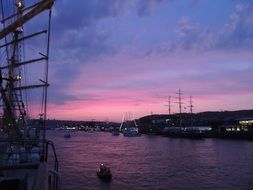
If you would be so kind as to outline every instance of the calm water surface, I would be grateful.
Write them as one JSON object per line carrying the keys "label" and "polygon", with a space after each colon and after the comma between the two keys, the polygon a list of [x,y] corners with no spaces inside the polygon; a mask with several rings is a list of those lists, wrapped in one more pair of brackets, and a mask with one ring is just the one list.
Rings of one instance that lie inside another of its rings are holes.
{"label": "calm water surface", "polygon": [[[47,137],[54,141],[59,161],[59,170],[61,174],[62,186],[62,190],[107,190],[122,190],[126,189],[133,190],[144,190],[148,189],[155,190],[174,190],[209,189],[248,190],[253,189],[253,141],[244,141],[213,139],[196,140],[172,138],[156,136],[127,137],[119,136],[113,136],[109,133],[99,132],[95,133],[77,132],[71,133],[71,138],[67,139],[63,137],[64,133],[61,131],[47,131]],[[100,163],[104,163],[110,166],[113,176],[112,182],[107,182],[101,181],[95,174]]]}

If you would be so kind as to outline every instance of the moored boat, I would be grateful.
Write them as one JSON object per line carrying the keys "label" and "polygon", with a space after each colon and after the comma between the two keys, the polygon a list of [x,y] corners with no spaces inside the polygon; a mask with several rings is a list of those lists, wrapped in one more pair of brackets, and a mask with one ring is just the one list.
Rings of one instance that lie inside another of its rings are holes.
{"label": "moored boat", "polygon": [[130,127],[128,128],[123,129],[123,135],[126,137],[136,137],[141,136],[141,132],[140,134],[137,127]]}
{"label": "moored boat", "polygon": [[172,137],[185,138],[196,139],[200,139],[205,137],[203,131],[201,130],[197,127],[165,127],[163,131],[163,134],[166,136]]}
{"label": "moored boat", "polygon": [[139,130],[137,125],[135,119],[133,119],[133,115],[130,113],[128,113],[126,118],[124,114],[123,117],[122,122],[119,129],[123,134],[126,137],[136,137],[141,136],[141,133],[139,133]]}

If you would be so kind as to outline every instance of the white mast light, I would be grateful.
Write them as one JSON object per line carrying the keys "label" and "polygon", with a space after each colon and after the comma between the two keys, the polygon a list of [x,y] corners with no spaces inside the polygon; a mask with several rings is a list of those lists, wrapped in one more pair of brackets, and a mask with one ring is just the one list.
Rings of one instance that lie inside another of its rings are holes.
{"label": "white mast light", "polygon": [[24,8],[24,5],[22,1],[20,1],[16,3],[16,6],[20,9]]}

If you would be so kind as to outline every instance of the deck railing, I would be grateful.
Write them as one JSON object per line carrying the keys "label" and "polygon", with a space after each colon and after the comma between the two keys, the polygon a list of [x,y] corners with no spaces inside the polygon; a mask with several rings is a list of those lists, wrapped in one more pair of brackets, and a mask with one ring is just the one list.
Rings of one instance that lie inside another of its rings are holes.
{"label": "deck railing", "polygon": [[[48,186],[50,190],[58,190],[60,187],[60,179],[58,171],[58,160],[54,145],[52,141],[46,140],[28,139],[30,140],[24,139],[26,140],[20,139],[12,139],[0,138],[0,171],[15,169],[37,169],[41,162],[48,163]],[[54,162],[50,164],[49,162]]]}

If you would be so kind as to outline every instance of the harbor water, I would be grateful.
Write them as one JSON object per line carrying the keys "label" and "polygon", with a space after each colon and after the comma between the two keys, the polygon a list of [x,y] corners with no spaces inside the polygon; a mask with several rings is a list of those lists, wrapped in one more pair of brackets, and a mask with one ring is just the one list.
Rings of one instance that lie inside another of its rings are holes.
{"label": "harbor water", "polygon": [[[131,190],[145,190],[149,189],[154,190],[174,190],[209,189],[222,190],[226,189],[231,190],[248,190],[253,189],[253,141],[214,139],[210,139],[196,140],[143,135],[139,137],[134,137],[114,136],[110,133],[101,132],[89,133],[80,131],[71,133],[71,138],[64,138],[64,131],[47,131],[47,138],[54,142],[59,161],[59,171],[61,175],[61,190],[122,190],[126,189]],[[102,162],[110,167],[113,176],[110,182],[103,181],[97,177],[96,172]]]}

